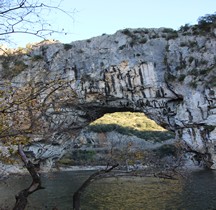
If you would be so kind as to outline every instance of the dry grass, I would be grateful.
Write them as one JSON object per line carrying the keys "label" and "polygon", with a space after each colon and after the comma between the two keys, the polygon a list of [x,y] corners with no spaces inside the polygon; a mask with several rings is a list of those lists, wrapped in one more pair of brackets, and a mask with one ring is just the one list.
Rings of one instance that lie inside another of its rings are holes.
{"label": "dry grass", "polygon": [[158,125],[152,120],[151,120],[148,118],[142,113],[123,112],[117,112],[110,114],[106,114],[102,117],[93,122],[91,125],[110,124],[116,124],[122,127],[125,127],[133,129],[140,131],[166,131],[165,129]]}

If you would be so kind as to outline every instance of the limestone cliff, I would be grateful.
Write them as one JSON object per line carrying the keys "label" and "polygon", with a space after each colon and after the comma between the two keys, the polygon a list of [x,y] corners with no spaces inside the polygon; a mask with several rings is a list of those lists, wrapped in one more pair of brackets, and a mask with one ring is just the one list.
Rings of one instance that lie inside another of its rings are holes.
{"label": "limestone cliff", "polygon": [[[186,30],[175,31],[167,28],[151,29],[127,29],[119,31],[112,35],[104,35],[86,40],[73,42],[68,44],[46,42],[39,44],[33,45],[31,50],[26,50],[25,54],[17,55],[18,61],[8,63],[2,55],[1,58],[0,71],[3,79],[10,79],[14,85],[19,86],[33,79],[37,83],[47,83],[57,78],[69,82],[67,87],[59,92],[61,103],[61,107],[56,111],[53,105],[46,110],[45,123],[50,129],[52,142],[59,142],[69,140],[84,127],[104,114],[119,111],[140,111],[144,113],[163,127],[176,133],[176,138],[184,140],[190,149],[198,153],[203,161],[211,168],[216,168],[216,103],[216,30],[214,29],[208,32],[204,32],[200,29],[193,27]],[[6,72],[12,69],[16,69],[9,76]]]}

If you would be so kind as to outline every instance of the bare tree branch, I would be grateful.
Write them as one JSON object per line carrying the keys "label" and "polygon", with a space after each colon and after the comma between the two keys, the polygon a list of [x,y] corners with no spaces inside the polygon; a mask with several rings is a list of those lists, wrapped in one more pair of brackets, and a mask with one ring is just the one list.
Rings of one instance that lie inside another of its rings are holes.
{"label": "bare tree branch", "polygon": [[21,34],[26,34],[35,36],[44,39],[49,35],[55,33],[65,33],[64,29],[60,30],[55,30],[47,18],[49,14],[55,11],[62,15],[62,14],[70,19],[74,20],[74,11],[70,12],[65,10],[61,8],[61,0],[57,5],[51,4],[46,4],[40,0],[33,0],[9,1],[3,0],[0,4],[0,40],[7,42],[11,42],[7,36],[20,33]]}
{"label": "bare tree branch", "polygon": [[119,164],[116,164],[110,167],[107,166],[107,168],[103,170],[98,171],[94,173],[90,176],[89,177],[81,186],[74,194],[73,197],[73,210],[79,210],[81,209],[80,202],[81,196],[82,194],[85,190],[96,178],[100,177],[104,174],[111,172],[111,171],[119,166]]}

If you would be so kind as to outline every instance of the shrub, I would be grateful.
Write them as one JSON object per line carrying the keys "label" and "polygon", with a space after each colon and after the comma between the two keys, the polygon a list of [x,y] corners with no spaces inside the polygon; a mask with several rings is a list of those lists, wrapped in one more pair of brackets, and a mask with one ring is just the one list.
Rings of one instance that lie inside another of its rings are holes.
{"label": "shrub", "polygon": [[14,68],[13,69],[14,75],[16,75],[20,73],[28,67],[28,65],[26,65],[23,61],[19,60],[18,60],[14,62]]}
{"label": "shrub", "polygon": [[41,55],[35,55],[32,57],[32,61],[36,61],[44,59],[43,58],[43,56]]}
{"label": "shrub", "polygon": [[175,145],[170,145],[166,144],[162,146],[157,149],[154,150],[154,151],[159,158],[162,158],[166,156],[170,156],[173,155],[171,156],[176,156],[177,152],[177,147],[176,149]]}
{"label": "shrub", "polygon": [[73,163],[82,165],[84,164],[88,164],[88,165],[93,163],[94,159],[95,159],[96,151],[82,150],[74,150],[72,153],[72,161],[70,162],[74,162]]}
{"label": "shrub", "polygon": [[5,59],[8,57],[4,57],[4,61],[2,63],[3,71],[7,71],[9,68],[9,64],[10,60],[9,59]]}
{"label": "shrub", "polygon": [[73,46],[70,44],[64,44],[64,48],[66,51],[70,50]]}
{"label": "shrub", "polygon": [[175,30],[171,28],[164,28],[162,32],[165,33],[171,33],[175,32]]}
{"label": "shrub", "polygon": [[164,76],[165,80],[167,81],[171,81],[176,80],[176,76],[175,76],[169,72],[166,72]]}
{"label": "shrub", "polygon": [[188,60],[189,63],[192,63],[194,59],[191,55]]}
{"label": "shrub", "polygon": [[178,37],[178,32],[173,29],[169,28],[165,28],[165,30],[164,28],[162,32],[166,34],[162,34],[162,37],[165,38],[166,38],[166,40],[174,39]]}
{"label": "shrub", "polygon": [[188,46],[191,48],[193,48],[197,46],[197,41],[189,41]]}
{"label": "shrub", "polygon": [[179,31],[184,32],[188,31],[190,29],[190,25],[188,23],[186,24],[185,25],[180,27]]}
{"label": "shrub", "polygon": [[4,79],[11,79],[19,74],[23,71],[28,67],[24,62],[20,60],[16,60],[13,65],[13,66],[10,67],[9,63],[13,61],[10,59],[5,59],[2,64],[3,67],[2,76]]}
{"label": "shrub", "polygon": [[129,44],[131,47],[135,46],[133,45],[137,43],[141,43],[143,44],[147,42],[147,39],[146,38],[142,38],[140,39],[138,35],[136,35],[138,34],[134,32],[129,30],[130,29],[125,29],[121,31],[123,32],[122,33],[130,37],[131,39]]}
{"label": "shrub", "polygon": [[117,130],[118,125],[114,124],[96,124],[88,126],[88,130],[91,131],[98,133],[110,132],[116,130]]}
{"label": "shrub", "polygon": [[199,29],[200,29],[206,32],[209,32],[211,28],[212,27],[216,25],[216,13],[214,14],[210,14],[204,15],[206,16],[199,17],[198,21],[198,25]]}
{"label": "shrub", "polygon": [[206,60],[201,60],[200,63],[201,65],[205,65],[209,62]]}
{"label": "shrub", "polygon": [[215,91],[214,90],[210,90],[209,93],[209,95],[213,96],[215,93]]}
{"label": "shrub", "polygon": [[181,74],[178,79],[180,83],[181,82],[184,81],[184,80],[186,76],[185,74]]}
{"label": "shrub", "polygon": [[178,37],[178,33],[175,31],[171,32],[173,33],[168,33],[166,37],[166,40],[175,39]]}
{"label": "shrub", "polygon": [[148,141],[159,142],[164,141],[168,139],[173,138],[174,136],[171,132],[167,131],[157,131],[143,130],[143,131],[128,127],[124,127],[116,124],[97,124],[93,125],[90,125],[88,128],[89,131],[91,131],[99,133],[104,133],[108,132],[115,131],[123,135],[133,135],[138,137],[139,138],[144,139]]}
{"label": "shrub", "polygon": [[144,37],[140,39],[139,42],[141,44],[145,44],[146,43],[148,39]]}
{"label": "shrub", "polygon": [[208,69],[203,69],[199,71],[200,75],[207,75],[208,71],[209,73]]}
{"label": "shrub", "polygon": [[82,49],[77,50],[77,53],[81,53],[80,54],[84,53],[84,50]]}
{"label": "shrub", "polygon": [[196,88],[197,86],[197,85],[196,81],[192,81],[188,84],[193,88]]}
{"label": "shrub", "polygon": [[122,50],[126,47],[126,45],[122,45],[117,49]]}
{"label": "shrub", "polygon": [[57,162],[64,165],[72,165],[73,164],[73,160],[72,160],[69,158],[64,158],[64,157]]}
{"label": "shrub", "polygon": [[205,128],[207,130],[210,132],[212,132],[215,128],[215,126],[211,125],[206,125]]}
{"label": "shrub", "polygon": [[209,81],[209,85],[212,87],[215,87],[216,85],[216,76],[215,75],[211,76],[211,77]]}
{"label": "shrub", "polygon": [[128,36],[131,36],[132,34],[132,33],[129,29],[125,29],[121,31],[122,33]]}
{"label": "shrub", "polygon": [[194,25],[192,28],[192,35],[200,35],[201,34],[199,28],[198,29],[197,25]]}
{"label": "shrub", "polygon": [[187,44],[186,42],[181,42],[180,45],[180,47],[184,47],[188,45]]}
{"label": "shrub", "polygon": [[198,69],[193,69],[189,72],[189,76],[190,75],[198,76],[199,74],[199,73]]}

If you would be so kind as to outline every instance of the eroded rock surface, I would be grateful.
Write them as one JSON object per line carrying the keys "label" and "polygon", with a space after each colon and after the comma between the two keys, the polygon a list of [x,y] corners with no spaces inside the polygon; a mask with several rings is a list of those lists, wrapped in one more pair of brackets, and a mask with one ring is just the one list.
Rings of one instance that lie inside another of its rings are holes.
{"label": "eroded rock surface", "polygon": [[[86,40],[73,42],[69,44],[55,43],[44,43],[33,46],[33,50],[27,54],[19,56],[23,63],[23,70],[12,78],[12,82],[16,85],[22,85],[33,78],[37,82],[48,82],[58,78],[68,82],[69,86],[58,93],[61,97],[61,106],[57,111],[52,107],[47,108],[45,120],[53,134],[50,141],[58,142],[57,135],[65,135],[64,142],[70,141],[80,130],[91,122],[107,113],[118,111],[139,111],[144,113],[163,127],[176,133],[176,138],[184,140],[190,149],[200,154],[207,165],[212,168],[216,168],[216,106],[215,102],[216,80],[216,45],[215,32],[193,34],[192,30],[177,32],[171,29],[161,28],[157,29],[127,29],[119,31],[112,35],[104,35]],[[4,75],[5,66],[1,61],[1,75]],[[14,63],[9,67],[13,68]]]}

